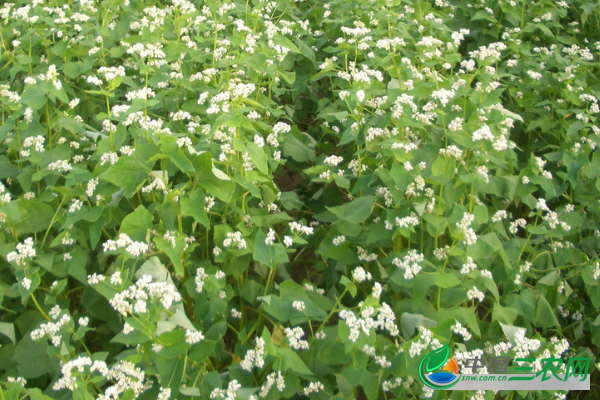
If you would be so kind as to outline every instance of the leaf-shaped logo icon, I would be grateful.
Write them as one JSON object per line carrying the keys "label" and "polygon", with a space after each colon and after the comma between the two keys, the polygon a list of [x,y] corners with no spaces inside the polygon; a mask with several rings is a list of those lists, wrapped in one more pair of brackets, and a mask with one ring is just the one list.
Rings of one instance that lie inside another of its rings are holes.
{"label": "leaf-shaped logo icon", "polygon": [[426,364],[426,368],[427,372],[431,372],[440,368],[445,364],[449,356],[450,349],[448,344],[446,344],[440,348],[435,350],[428,355],[428,359]]}

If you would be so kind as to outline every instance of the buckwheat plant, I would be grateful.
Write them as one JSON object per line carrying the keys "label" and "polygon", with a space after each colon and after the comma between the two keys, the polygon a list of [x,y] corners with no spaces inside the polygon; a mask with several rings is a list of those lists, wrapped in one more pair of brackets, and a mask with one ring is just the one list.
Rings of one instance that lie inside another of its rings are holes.
{"label": "buckwheat plant", "polygon": [[[600,8],[595,1],[505,0],[472,2],[461,0],[312,1],[116,0],[14,0],[0,5],[0,398],[5,399],[339,399],[564,399],[588,394],[515,391],[431,392],[418,378],[419,362],[426,354],[448,344],[463,373],[469,373],[466,360],[480,356],[531,357],[537,373],[546,358],[590,357],[591,388],[597,390],[600,340],[600,217],[600,100]],[[521,365],[510,361],[509,374]]]}

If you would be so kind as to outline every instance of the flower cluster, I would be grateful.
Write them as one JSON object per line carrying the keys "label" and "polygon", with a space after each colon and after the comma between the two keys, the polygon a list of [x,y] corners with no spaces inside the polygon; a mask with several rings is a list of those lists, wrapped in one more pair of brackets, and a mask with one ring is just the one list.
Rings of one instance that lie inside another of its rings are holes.
{"label": "flower cluster", "polygon": [[263,338],[259,337],[256,340],[256,346],[254,349],[248,350],[244,358],[240,363],[241,368],[246,371],[251,372],[254,367],[258,368],[262,368],[265,362],[264,358],[265,346],[265,342]]}
{"label": "flower cluster", "polygon": [[350,328],[349,338],[352,342],[356,342],[359,339],[361,331],[369,337],[371,333],[371,329],[387,331],[392,337],[400,334],[395,322],[395,316],[390,306],[383,302],[380,308],[376,309],[372,307],[367,307],[360,311],[360,316],[349,310],[342,310],[339,314],[339,318],[345,321],[346,325]]}
{"label": "flower cluster", "polygon": [[242,238],[242,232],[238,231],[234,232],[228,232],[226,235],[226,239],[224,239],[223,243],[223,247],[227,248],[233,245],[236,245],[238,249],[244,249],[247,247],[246,240]]}
{"label": "flower cluster", "polygon": [[147,252],[150,246],[142,242],[133,241],[127,234],[122,233],[118,236],[117,240],[109,240],[103,243],[103,248],[104,252],[116,251],[116,250],[124,248],[126,253],[132,256],[137,257]]}
{"label": "flower cluster", "polygon": [[34,247],[34,243],[33,238],[29,237],[22,243],[17,244],[16,251],[11,252],[7,254],[6,259],[9,263],[14,261],[18,266],[25,266],[27,260],[32,258],[36,256],[36,251]]}
{"label": "flower cluster", "polygon": [[145,275],[139,279],[135,285],[131,285],[128,289],[114,295],[114,297],[109,301],[112,307],[123,316],[127,316],[130,314],[146,314],[148,310],[147,300],[155,300],[159,302],[164,309],[169,309],[173,303],[181,302],[181,296],[173,284],[169,284],[165,282],[152,282],[153,279],[151,275]]}
{"label": "flower cluster", "polygon": [[395,257],[392,262],[393,265],[404,270],[404,279],[410,280],[414,278],[423,268],[418,264],[424,261],[424,254],[419,253],[415,250],[410,250],[402,259]]}
{"label": "flower cluster", "polygon": [[462,220],[456,224],[458,231],[464,235],[463,242],[466,246],[474,245],[477,241],[477,236],[474,230],[470,227],[475,218],[474,214],[464,213]]}
{"label": "flower cluster", "polygon": [[289,344],[292,349],[297,350],[305,350],[309,349],[309,345],[307,341],[300,339],[304,336],[304,332],[301,327],[296,327],[292,329],[288,328],[285,328],[285,333]]}

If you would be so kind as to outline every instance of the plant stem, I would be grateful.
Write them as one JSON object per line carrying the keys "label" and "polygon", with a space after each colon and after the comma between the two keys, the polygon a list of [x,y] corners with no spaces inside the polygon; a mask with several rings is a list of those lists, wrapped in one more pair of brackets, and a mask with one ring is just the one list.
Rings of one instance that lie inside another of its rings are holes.
{"label": "plant stem", "polygon": [[40,306],[35,297],[32,291],[31,296],[31,297],[38,310],[44,317],[47,321],[51,321],[50,317],[46,314]]}
{"label": "plant stem", "polygon": [[320,326],[316,333],[319,333],[326,325],[326,324],[332,316],[337,310],[337,308],[340,304],[342,299],[347,292],[348,292],[348,288],[345,288],[345,289],[342,293],[338,298],[337,301],[329,314]]}

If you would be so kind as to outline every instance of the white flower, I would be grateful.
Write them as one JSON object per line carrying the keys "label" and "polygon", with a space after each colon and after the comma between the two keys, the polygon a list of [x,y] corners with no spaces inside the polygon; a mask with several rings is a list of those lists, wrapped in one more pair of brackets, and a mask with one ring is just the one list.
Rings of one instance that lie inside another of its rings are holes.
{"label": "white flower", "polygon": [[177,144],[180,148],[184,146],[191,146],[192,144],[192,142],[190,138],[188,137],[184,137],[177,139]]}
{"label": "white flower", "polygon": [[103,281],[104,281],[105,277],[104,275],[95,273],[91,275],[88,275],[88,284],[91,285],[95,285]]}
{"label": "white flower", "polygon": [[371,273],[370,272],[366,272],[363,267],[358,267],[353,270],[352,275],[354,280],[360,283],[372,279]]}
{"label": "white flower", "polygon": [[532,70],[528,70],[527,73],[532,79],[537,80],[539,81],[542,77],[542,74],[538,72]]}
{"label": "white flower", "polygon": [[81,317],[83,318],[79,318],[78,323],[81,327],[87,327],[89,323],[89,317]]}
{"label": "white flower", "polygon": [[155,353],[159,353],[162,349],[163,347],[164,346],[157,343],[153,343],[152,345],[152,349]]}
{"label": "white flower", "polygon": [[270,227],[264,243],[270,246],[274,244],[275,238],[275,233],[273,229],[271,228]]}
{"label": "white flower", "polygon": [[80,102],[80,100],[79,98],[75,98],[71,100],[68,105],[70,109],[74,109]]}
{"label": "white flower", "polygon": [[346,241],[346,237],[343,235],[342,235],[335,237],[332,242],[334,244],[332,245],[338,246],[342,243]]}
{"label": "white flower", "polygon": [[304,388],[303,387],[303,392],[304,396],[308,396],[312,393],[317,393],[320,391],[325,390],[325,389],[324,385],[320,382],[310,382],[308,386]]}
{"label": "white flower", "polygon": [[235,232],[229,232],[226,234],[226,238],[223,242],[223,247],[227,248],[231,246],[232,244],[236,244],[239,250],[240,249],[245,249],[247,246],[245,239],[242,238],[242,234],[239,230]]}
{"label": "white flower", "polygon": [[205,269],[203,267],[199,267],[196,271],[195,283],[196,285],[196,290],[198,293],[202,293],[204,284],[204,279],[209,276],[205,273]]}
{"label": "white flower", "polygon": [[30,291],[29,290],[31,286],[32,281],[29,279],[25,277],[22,281],[21,284],[24,289],[28,291]]}
{"label": "white flower", "polygon": [[453,332],[462,336],[464,341],[469,341],[472,337],[472,335],[468,332],[469,331],[465,328],[457,321],[456,324],[451,327],[451,328]]}
{"label": "white flower", "polygon": [[133,327],[126,322],[125,323],[123,329],[123,334],[127,335],[127,334],[131,333],[134,329]]}
{"label": "white flower", "polygon": [[343,157],[340,156],[340,157],[333,155],[331,156],[329,156],[324,159],[323,163],[326,164],[333,166],[336,166],[344,160]]}
{"label": "white flower", "polygon": [[469,213],[465,212],[463,218],[460,222],[456,223],[456,225],[460,232],[464,234],[463,243],[467,245],[467,246],[475,244],[477,241],[477,236],[474,230],[470,226],[474,220],[474,215]]}
{"label": "white flower", "polygon": [[392,260],[392,264],[399,268],[403,269],[405,271],[404,275],[404,279],[410,280],[414,278],[423,268],[418,264],[424,261],[424,254],[419,253],[415,250],[411,250],[401,259],[397,258],[397,257]]}
{"label": "white flower", "polygon": [[477,299],[479,302],[483,302],[483,301],[485,298],[485,294],[478,289],[477,287],[473,286],[474,287],[467,292],[467,296],[469,300]]}
{"label": "white flower", "polygon": [[61,310],[59,305],[55,305],[49,312],[49,316],[54,320],[58,319],[58,318],[60,315]]}
{"label": "white flower", "polygon": [[81,209],[83,205],[83,202],[80,200],[76,198],[74,199],[72,199],[72,201],[69,207],[68,211],[69,213],[73,213]]}
{"label": "white flower", "polygon": [[295,222],[290,222],[289,225],[290,228],[293,233],[302,233],[307,235],[311,235],[315,232],[313,227],[304,226],[294,221]]}
{"label": "white flower", "polygon": [[477,265],[476,265],[471,257],[467,257],[467,262],[464,264],[463,265],[461,270],[461,274],[465,275],[474,270],[477,269]]}
{"label": "white flower", "polygon": [[600,277],[600,262],[597,262],[595,266],[595,268],[593,272],[593,276],[595,280],[598,280]]}
{"label": "white flower", "polygon": [[264,139],[259,135],[257,134],[255,134],[254,139],[254,143],[260,148],[264,147],[265,143]]}
{"label": "white flower", "polygon": [[476,141],[483,140],[494,141],[495,138],[490,129],[489,126],[485,125],[483,127],[473,132],[472,137],[474,141]]}
{"label": "white flower", "polygon": [[304,332],[301,327],[296,327],[292,329],[288,328],[285,328],[286,337],[287,337],[290,347],[295,350],[305,350],[309,349],[309,345],[307,341],[300,339],[304,336]]}
{"label": "white flower", "polygon": [[293,307],[294,308],[299,311],[302,312],[306,309],[305,303],[302,301],[293,301],[292,305]]}
{"label": "white flower", "polygon": [[491,217],[492,222],[499,222],[507,218],[508,216],[506,211],[504,210],[499,210]]}
{"label": "white flower", "polygon": [[283,242],[286,247],[289,247],[293,245],[293,239],[289,236],[285,235],[284,238]]}
{"label": "white flower", "polygon": [[[27,259],[32,258],[36,256],[36,251],[34,247],[34,243],[33,238],[29,237],[22,243],[16,244],[16,251],[10,252],[6,257],[6,261],[10,262],[14,261],[18,266],[24,266]],[[4,192],[3,191],[4,187],[0,182],[0,193]]]}
{"label": "white flower", "polygon": [[122,282],[121,273],[120,271],[116,271],[111,277],[110,281],[112,285],[120,285]]}
{"label": "white flower", "polygon": [[195,344],[200,342],[200,341],[204,339],[204,335],[199,331],[192,331],[188,329],[185,336],[186,338],[186,342],[189,344]]}
{"label": "white flower", "polygon": [[363,90],[359,90],[356,92],[356,96],[359,103],[362,103],[364,101],[365,97],[365,92]]}
{"label": "white flower", "polygon": [[246,354],[244,359],[240,363],[241,368],[250,373],[254,367],[258,368],[262,368],[264,365],[264,361],[265,341],[260,336],[256,340],[256,345],[255,349],[249,350]]}
{"label": "white flower", "polygon": [[169,388],[162,388],[161,386],[160,390],[157,400],[169,400],[171,395],[171,389]]}

